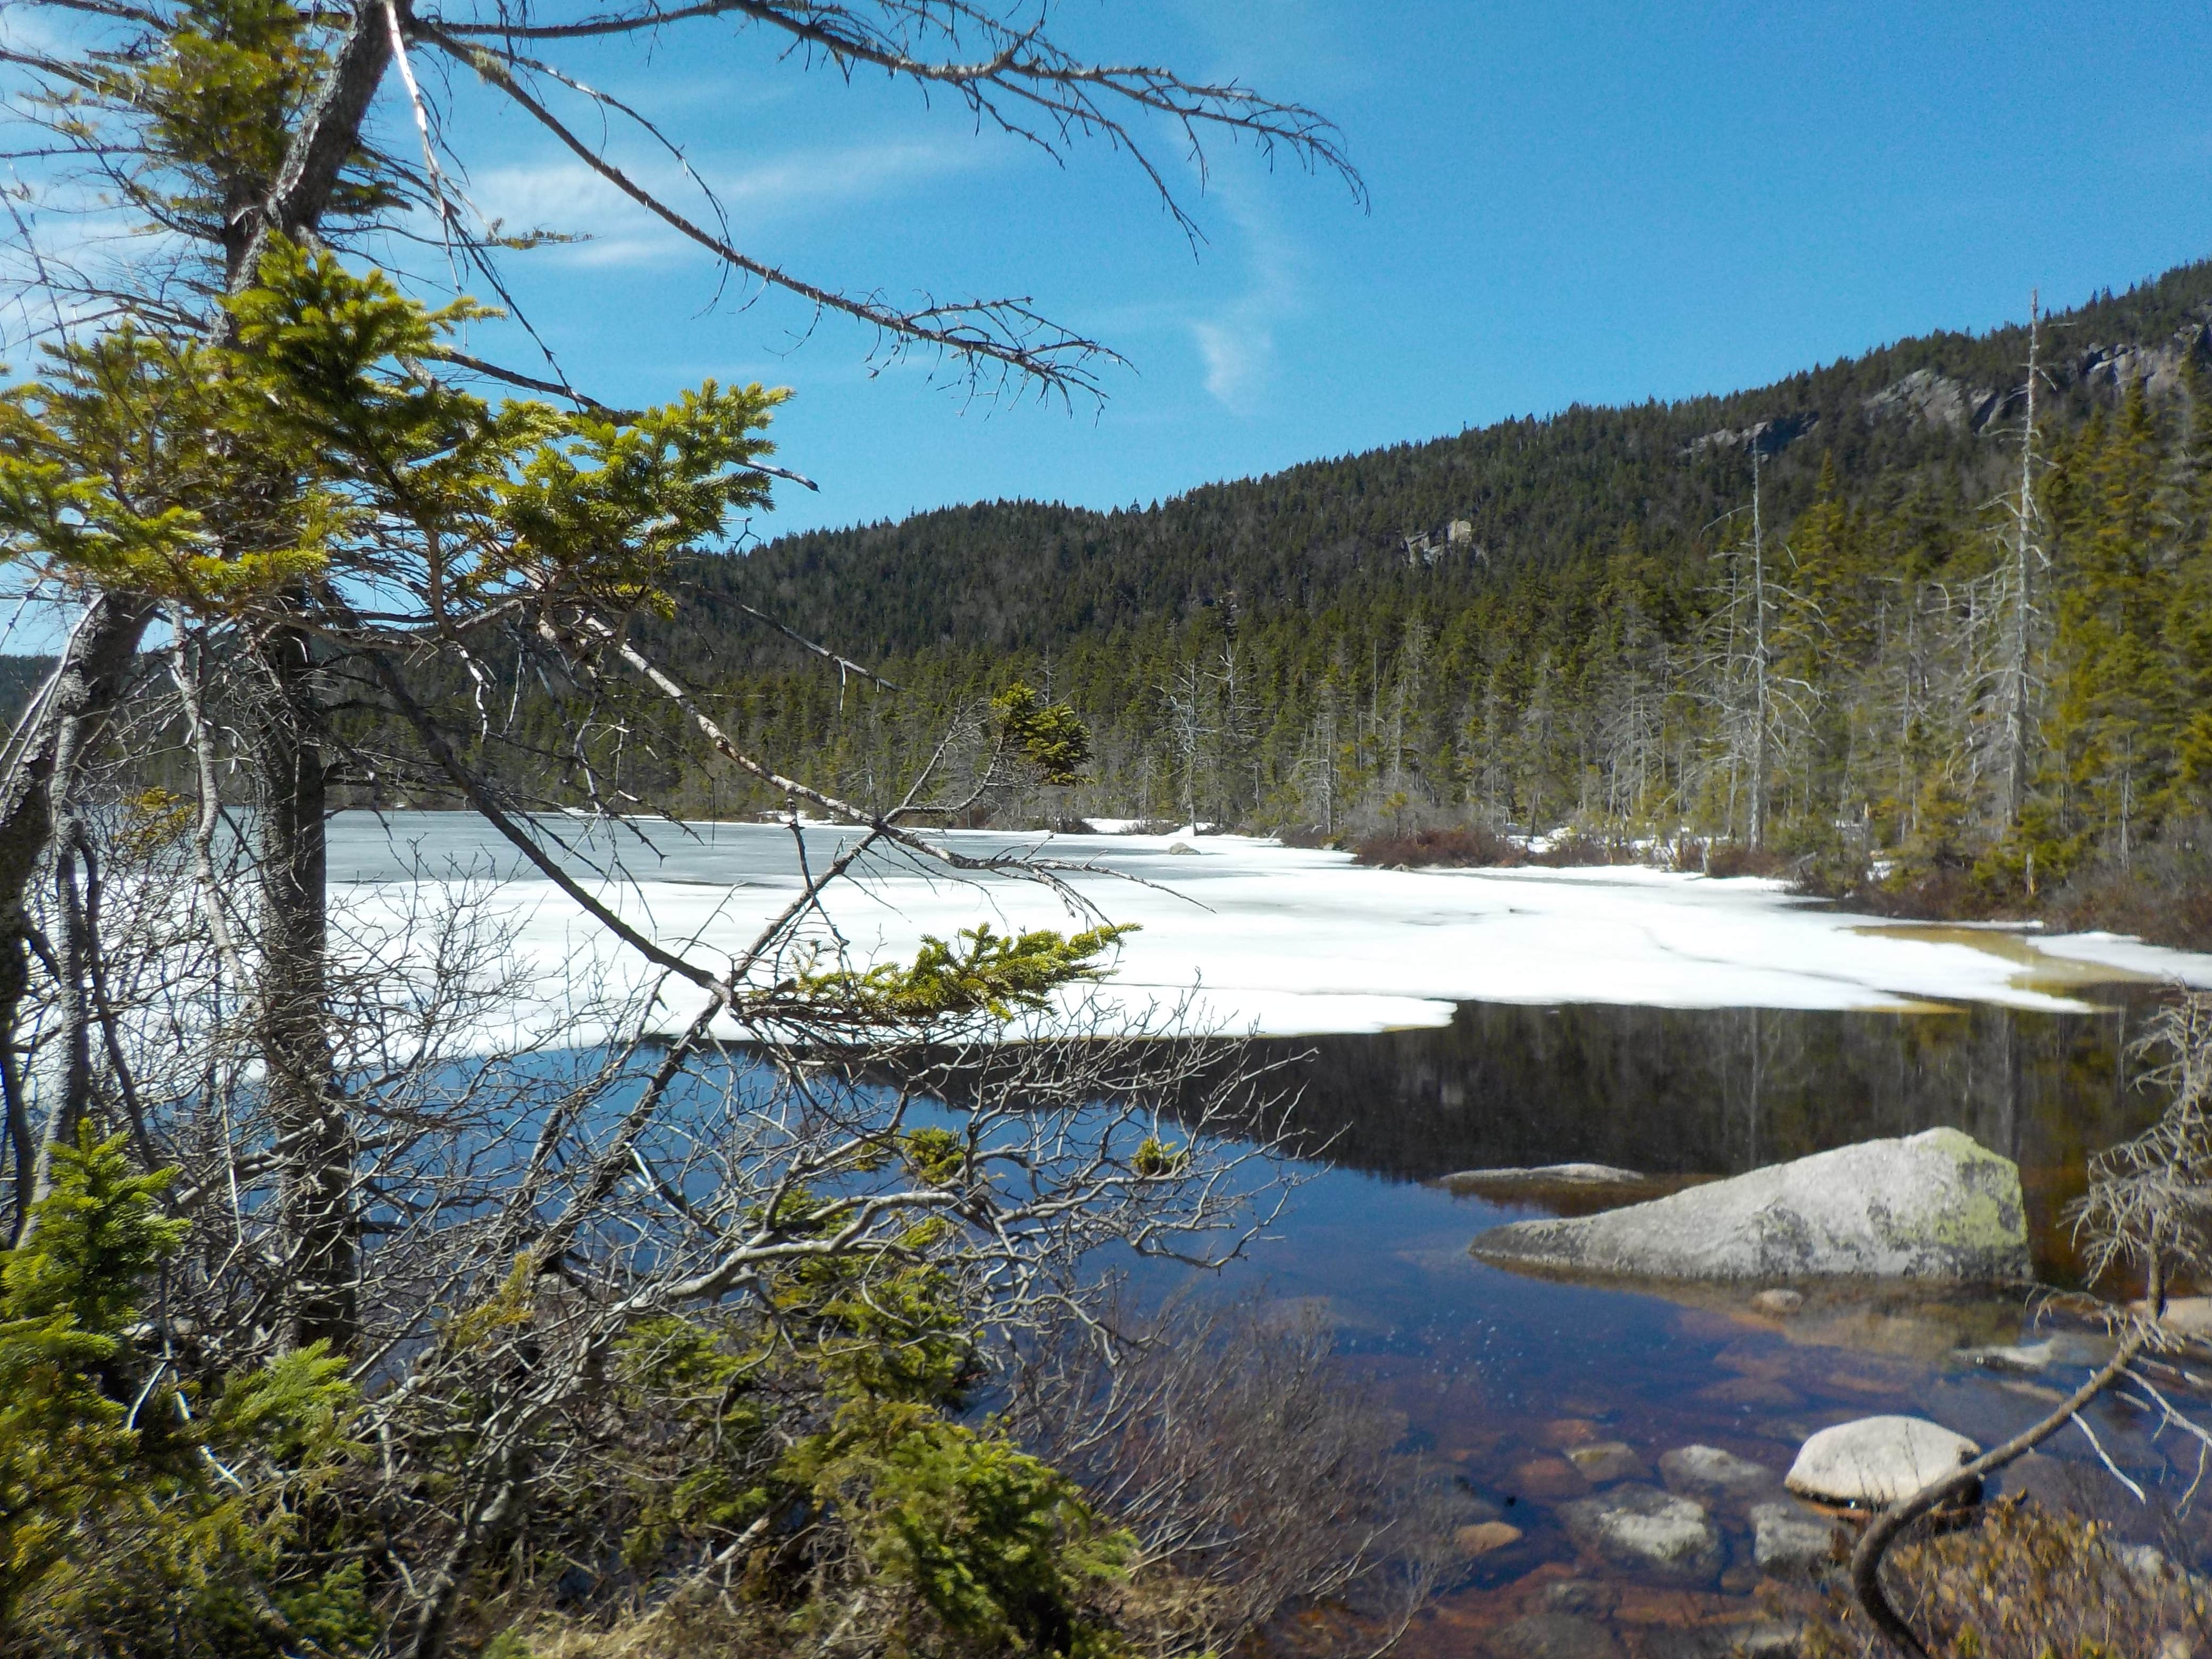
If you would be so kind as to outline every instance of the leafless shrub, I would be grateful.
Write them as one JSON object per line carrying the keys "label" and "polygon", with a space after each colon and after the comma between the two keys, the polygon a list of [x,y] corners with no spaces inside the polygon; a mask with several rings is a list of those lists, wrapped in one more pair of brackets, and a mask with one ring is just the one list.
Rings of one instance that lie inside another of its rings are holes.
{"label": "leafless shrub", "polygon": [[1674,848],[1673,862],[1676,870],[1721,878],[1747,876],[1774,877],[1784,873],[1789,866],[1787,859],[1771,848],[1717,838],[1707,841],[1686,836]]}
{"label": "leafless shrub", "polygon": [[2152,1286],[2152,1296],[2179,1277],[2201,1278],[2212,1265],[2212,995],[2191,992],[2172,1000],[2159,1010],[2134,1048],[2141,1085],[2168,1095],[2168,1104],[2158,1121],[2142,1133],[2092,1160],[2088,1190],[2070,1211],[2077,1237],[2085,1243],[2084,1266],[2093,1282],[2117,1272]]}
{"label": "leafless shrub", "polygon": [[2045,914],[2051,925],[2069,931],[2098,929],[2130,933],[2160,944],[2195,950],[2212,949],[2212,819],[2201,816],[2168,823],[2156,839],[2122,857],[2116,851],[2078,870],[2051,899]]}
{"label": "leafless shrub", "polygon": [[1425,828],[1401,834],[1376,835],[1358,842],[1354,854],[1355,862],[1370,866],[1407,867],[1516,867],[1532,861],[1525,848],[1509,837],[1478,825],[1454,828]]}
{"label": "leafless shrub", "polygon": [[1123,1610],[1152,1652],[1230,1651],[1289,1611],[1329,1602],[1352,1609],[1361,1652],[1393,1642],[1455,1564],[1451,1533],[1455,1516],[1448,1486],[1397,1445],[1405,1425],[1344,1370],[1327,1322],[1309,1309],[1285,1314],[1255,1299],[1212,1303],[1186,1295],[1130,1323],[1111,1343],[1056,1339],[1036,1346],[1016,1380],[1010,1419],[1048,1461],[1077,1474],[1115,1519],[1135,1532],[1142,1553]]}

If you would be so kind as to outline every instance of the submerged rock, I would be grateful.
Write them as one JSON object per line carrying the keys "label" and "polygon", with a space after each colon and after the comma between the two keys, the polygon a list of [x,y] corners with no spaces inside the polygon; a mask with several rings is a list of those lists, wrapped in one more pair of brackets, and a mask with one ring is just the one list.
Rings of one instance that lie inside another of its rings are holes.
{"label": "submerged rock", "polygon": [[1648,1480],[1650,1471],[1642,1458],[1626,1442],[1606,1441],[1570,1447],[1565,1455],[1588,1481],[1600,1485],[1626,1480]]}
{"label": "submerged rock", "polygon": [[1700,1627],[1652,1630],[1644,1637],[1644,1651],[1648,1659],[1784,1659],[1801,1651],[1805,1626],[1791,1621],[1764,1620],[1756,1622],[1707,1626]]}
{"label": "submerged rock", "polygon": [[1559,1457],[1547,1455],[1528,1459],[1516,1465],[1510,1472],[1510,1483],[1516,1496],[1540,1500],[1550,1500],[1577,1496],[1588,1490],[1589,1484],[1571,1462]]}
{"label": "submerged rock", "polygon": [[[1925,1419],[1900,1416],[1881,1416],[1853,1420],[1820,1431],[1805,1442],[1785,1480],[1790,1492],[1829,1504],[1880,1507],[1907,1496],[1978,1456],[1981,1449],[1967,1437]],[[1963,1495],[1970,1500],[1978,1495],[1978,1488]]]}
{"label": "submerged rock", "polygon": [[1578,1216],[1595,1213],[1668,1195],[1704,1182],[1705,1177],[1679,1175],[1650,1175],[1620,1167],[1592,1163],[1571,1163],[1550,1165],[1468,1170],[1438,1177],[1428,1183],[1462,1197],[1474,1197],[1501,1205],[1545,1209],[1555,1214]]}
{"label": "submerged rock", "polygon": [[1554,1582],[1543,1591],[1542,1607],[1547,1611],[1601,1616],[1612,1613],[1619,1599],[1618,1586],[1597,1579],[1570,1579]]}
{"label": "submerged rock", "polygon": [[1571,1537],[1612,1564],[1686,1581],[1706,1581],[1720,1570],[1723,1553],[1721,1538],[1702,1504],[1646,1486],[1625,1484],[1599,1496],[1562,1505],[1559,1512]]}
{"label": "submerged rock", "polygon": [[1487,1190],[1508,1191],[1519,1188],[1573,1186],[1636,1185],[1648,1178],[1638,1171],[1591,1163],[1570,1163],[1544,1166],[1486,1169],[1462,1171],[1440,1177],[1437,1183],[1455,1191],[1480,1192]]}
{"label": "submerged rock", "polygon": [[1484,1644],[1488,1652],[1500,1659],[1622,1659],[1622,1648],[1604,1626],[1587,1618],[1569,1613],[1548,1612],[1526,1616],[1492,1632]]}
{"label": "submerged rock", "polygon": [[1462,1554],[1470,1558],[1480,1557],[1518,1542],[1523,1535],[1521,1529],[1501,1521],[1490,1520],[1462,1526],[1455,1530],[1454,1540]]}
{"label": "submerged rock", "polygon": [[1780,1478],[1765,1466],[1711,1446],[1698,1444],[1671,1450],[1659,1458],[1659,1468],[1666,1486],[1674,1492],[1701,1497],[1735,1496],[1773,1488]]}
{"label": "submerged rock", "polygon": [[2031,1273],[2018,1167],[1947,1127],[1899,1139],[1864,1142],[1590,1217],[1517,1222],[1485,1232],[1472,1245],[1474,1255],[1496,1262],[1577,1274],[1698,1279],[1774,1279],[1866,1277],[1968,1282],[2025,1279]]}
{"label": "submerged rock", "polygon": [[1789,1288],[1773,1288],[1759,1291],[1752,1298],[1752,1306],[1755,1311],[1771,1316],[1784,1317],[1794,1315],[1803,1307],[1805,1299],[1802,1292]]}
{"label": "submerged rock", "polygon": [[1750,1510],[1755,1564],[1762,1571],[1777,1576],[1819,1573],[1834,1562],[1834,1543],[1838,1529],[1834,1521],[1789,1500],[1777,1500],[1754,1504]]}

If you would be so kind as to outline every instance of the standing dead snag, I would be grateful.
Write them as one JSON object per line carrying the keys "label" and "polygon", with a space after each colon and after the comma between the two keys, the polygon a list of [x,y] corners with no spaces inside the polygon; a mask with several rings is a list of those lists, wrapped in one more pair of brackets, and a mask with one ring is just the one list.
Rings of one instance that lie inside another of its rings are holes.
{"label": "standing dead snag", "polygon": [[2081,1419],[2080,1412],[2108,1392],[2142,1406],[2156,1420],[2188,1432],[2212,1454],[2212,1432],[2173,1398],[2203,1391],[2202,1379],[2167,1358],[2207,1345],[2203,1340],[2164,1322],[2168,1288],[2182,1279],[2203,1284],[2212,1271],[2212,993],[2180,992],[2160,1011],[2130,1053],[2144,1064],[2136,1082],[2169,1095],[2169,1104],[2152,1128],[2093,1160],[2089,1189],[2070,1212],[2088,1282],[2141,1283],[2143,1298],[2124,1305],[2106,1302],[2101,1310],[2118,1341],[2113,1356],[2043,1419],[1957,1470],[1892,1505],[1872,1522],[1854,1548],[1850,1567],[1853,1592],[1874,1626],[1901,1650],[1926,1659],[1928,1648],[1890,1601],[1881,1578],[1884,1557],[1905,1530]]}

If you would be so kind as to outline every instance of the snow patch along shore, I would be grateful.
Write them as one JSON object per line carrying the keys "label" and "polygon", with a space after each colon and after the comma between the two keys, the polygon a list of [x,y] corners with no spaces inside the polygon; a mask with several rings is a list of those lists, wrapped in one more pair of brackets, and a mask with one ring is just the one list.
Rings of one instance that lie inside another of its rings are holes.
{"label": "snow patch along shore", "polygon": [[[1036,836],[1023,844],[1103,867],[1069,880],[1110,920],[1137,924],[1103,994],[1127,1024],[1144,1024],[1197,994],[1198,1021],[1221,1029],[1281,1036],[1448,1024],[1457,1001],[1593,1002],[1685,1008],[1905,1011],[1975,1002],[2050,1012],[2084,1011],[2083,988],[2124,979],[2172,981],[2212,988],[2212,957],[2160,950],[2109,935],[2055,936],[1914,927],[1814,907],[1761,878],[1717,879],[1638,867],[1394,871],[1355,867],[1346,854],[1185,831],[1164,836]],[[633,858],[631,881],[593,885],[628,921],[705,963],[726,961],[799,890],[787,830],[718,824],[712,844],[689,848],[673,880]],[[1085,925],[1047,888],[996,878],[973,883],[905,866],[846,886],[830,900],[839,930],[860,963],[910,957],[925,934]],[[580,966],[641,984],[647,977],[549,882],[514,878],[490,888],[490,906],[509,924],[552,1009]],[[351,912],[368,929],[422,896],[420,884],[368,878],[351,888]],[[951,831],[945,839],[966,851],[999,851],[1012,838]],[[696,1012],[687,987],[666,989],[671,1030]],[[1168,853],[1180,841],[1198,855]]]}

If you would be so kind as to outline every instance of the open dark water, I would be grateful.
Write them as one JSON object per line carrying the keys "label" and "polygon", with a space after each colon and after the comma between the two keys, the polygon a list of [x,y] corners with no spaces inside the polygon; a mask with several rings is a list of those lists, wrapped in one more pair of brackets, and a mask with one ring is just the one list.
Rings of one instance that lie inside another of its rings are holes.
{"label": "open dark water", "polygon": [[[1406,1421],[1408,1440],[1457,1468],[1472,1519],[1500,1518],[1524,1530],[1521,1542],[1469,1561],[1459,1584],[1411,1636],[1413,1653],[1482,1653],[1486,1632],[1534,1610],[1561,1578],[1593,1578],[1609,1630],[1630,1653],[1681,1653],[1685,1626],[1709,1626],[1712,1641],[1776,1595],[1751,1563],[1745,1502],[1713,1507],[1729,1539],[1732,1564],[1710,1583],[1678,1589],[1578,1559],[1555,1505],[1595,1491],[1559,1453],[1578,1441],[1625,1441],[1647,1462],[1686,1443],[1717,1445],[1782,1473],[1812,1431],[1855,1417],[1893,1412],[1929,1417],[1989,1445],[2042,1416],[2100,1358],[2096,1334],[2037,1313],[2024,1297],[1944,1299],[1851,1290],[1783,1320],[1753,1311],[1750,1286],[1668,1297],[1523,1277],[1474,1261],[1467,1245],[1484,1228],[1531,1214],[1425,1184],[1457,1170],[1592,1159],[1656,1173],[1723,1175],[1875,1137],[1954,1126],[2021,1164],[2040,1275],[2062,1285],[2075,1278],[2060,1212],[2082,1188],[2084,1158],[2148,1121],[2157,1103],[2126,1087],[2121,1055],[2151,1004],[2141,989],[2122,988],[2094,1015],[2057,1015],[1989,1009],[1913,1015],[1467,1005],[1449,1029],[1270,1043],[1304,1082],[1297,1127],[1327,1152],[1310,1163],[1275,1236],[1224,1276],[1229,1287],[1324,1310],[1347,1355]],[[2130,1407],[2107,1404],[2092,1419],[2107,1449],[2148,1488],[2154,1503],[2138,1507],[2097,1466],[2086,1438],[2071,1431],[2006,1476],[2002,1487],[2094,1503],[2142,1537],[2174,1544],[2169,1514],[2198,1468],[2192,1448],[2151,1442]],[[2057,1363],[2035,1372],[1995,1371],[1958,1351],[2058,1334]]]}

